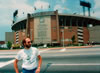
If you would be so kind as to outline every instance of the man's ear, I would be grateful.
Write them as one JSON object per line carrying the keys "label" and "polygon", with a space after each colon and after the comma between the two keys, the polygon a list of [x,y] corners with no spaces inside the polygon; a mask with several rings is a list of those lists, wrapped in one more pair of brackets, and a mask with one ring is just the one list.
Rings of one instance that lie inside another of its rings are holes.
{"label": "man's ear", "polygon": [[27,43],[24,43],[24,47],[26,44]]}

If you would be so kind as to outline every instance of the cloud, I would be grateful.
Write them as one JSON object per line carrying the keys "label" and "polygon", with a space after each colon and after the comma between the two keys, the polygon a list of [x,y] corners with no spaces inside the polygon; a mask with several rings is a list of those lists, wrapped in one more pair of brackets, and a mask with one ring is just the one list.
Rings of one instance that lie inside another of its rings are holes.
{"label": "cloud", "polygon": [[31,6],[27,4],[27,0],[14,0],[12,4],[13,7],[11,8],[15,10],[18,9],[18,15],[21,16],[24,11],[24,14],[30,13],[34,13],[34,8]]}
{"label": "cloud", "polygon": [[38,0],[34,3],[34,7],[36,7],[36,9],[48,9],[49,5],[49,3],[47,2],[42,1]]}
{"label": "cloud", "polygon": [[27,0],[9,0],[11,1],[7,0],[6,1],[4,0],[0,0],[0,13],[2,16],[0,18],[1,22],[0,20],[0,24],[7,25],[11,25],[12,23],[13,16],[13,12],[17,9],[18,9],[18,16],[21,17],[23,16],[23,11],[24,13],[25,14],[27,15],[27,13],[30,13],[34,12],[34,11],[33,7],[27,4]]}
{"label": "cloud", "polygon": [[10,24],[12,23],[8,21],[12,21],[9,19],[9,15],[6,15],[6,14],[2,17],[1,15],[0,20],[1,20],[0,23],[2,25],[4,25],[4,23],[6,24]]}
{"label": "cloud", "polygon": [[100,19],[100,11],[99,11],[92,13],[92,17],[93,16]]}
{"label": "cloud", "polygon": [[62,13],[63,11],[61,5],[55,5],[54,10],[58,10],[59,13]]}
{"label": "cloud", "polygon": [[17,8],[22,4],[22,6],[25,2],[26,4],[26,0],[20,0],[22,1],[18,0],[9,0],[11,1],[7,0],[6,1],[4,0],[0,0],[0,8],[12,9],[16,9]]}
{"label": "cloud", "polygon": [[93,8],[100,8],[100,1],[98,0],[94,0],[95,2],[95,7]]}
{"label": "cloud", "polygon": [[56,6],[55,4],[54,10],[58,10],[59,13],[62,13],[66,10],[70,10],[66,7],[62,7],[64,6],[58,4]]}
{"label": "cloud", "polygon": [[62,0],[62,3],[65,3],[66,0]]}
{"label": "cloud", "polygon": [[[95,5],[93,9],[95,10],[92,12],[92,15],[98,18],[100,18],[99,15],[100,17],[100,1],[98,0],[93,0],[95,1]],[[94,13],[93,14],[93,12],[94,12]]]}

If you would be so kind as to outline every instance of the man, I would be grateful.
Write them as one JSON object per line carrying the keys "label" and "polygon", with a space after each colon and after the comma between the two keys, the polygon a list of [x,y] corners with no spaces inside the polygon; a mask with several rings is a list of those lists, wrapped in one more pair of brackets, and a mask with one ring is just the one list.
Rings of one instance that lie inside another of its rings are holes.
{"label": "man", "polygon": [[[40,70],[42,62],[42,57],[41,57],[39,52],[37,48],[31,47],[31,42],[30,38],[25,38],[22,42],[22,43],[24,47],[25,48],[18,52],[18,53],[14,62],[14,66],[16,73],[19,73],[18,66],[17,64],[19,60],[20,60],[24,61],[22,63],[22,72],[25,73],[40,73]],[[38,57],[38,61],[37,60]],[[36,63],[38,62],[38,64]]]}

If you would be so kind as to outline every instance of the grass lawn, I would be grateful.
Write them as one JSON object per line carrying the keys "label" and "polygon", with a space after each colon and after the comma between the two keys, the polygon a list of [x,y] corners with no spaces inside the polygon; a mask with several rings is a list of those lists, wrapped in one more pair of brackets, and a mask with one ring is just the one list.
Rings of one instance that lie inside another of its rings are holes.
{"label": "grass lawn", "polygon": [[0,50],[10,50],[7,48],[0,48]]}

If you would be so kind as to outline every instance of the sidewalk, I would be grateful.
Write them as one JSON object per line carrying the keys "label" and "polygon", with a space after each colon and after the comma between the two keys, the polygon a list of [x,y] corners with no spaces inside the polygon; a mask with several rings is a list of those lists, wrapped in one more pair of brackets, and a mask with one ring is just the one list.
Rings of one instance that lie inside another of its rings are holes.
{"label": "sidewalk", "polygon": [[[72,49],[85,48],[96,47],[100,47],[100,45],[90,45],[86,46],[73,46],[65,47],[61,47],[49,48],[38,48],[39,50],[52,49],[64,49],[64,48],[68,49]],[[11,49],[13,50],[0,50],[0,52],[4,51],[8,51],[6,52],[10,51],[14,52],[12,51],[18,51],[22,49],[13,49],[15,50]]]}
{"label": "sidewalk", "polygon": [[71,46],[65,47],[61,47],[49,48],[39,48],[40,50],[51,49],[65,49],[63,48],[70,49],[77,49],[81,48],[79,49],[83,48],[87,48],[96,47],[100,47],[100,45],[89,45],[87,46]]}

